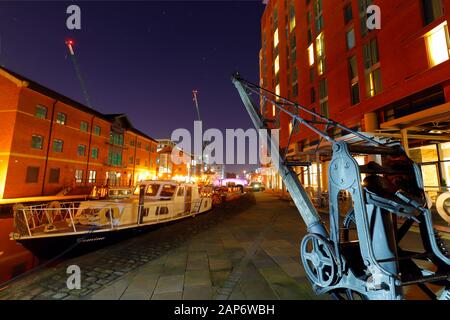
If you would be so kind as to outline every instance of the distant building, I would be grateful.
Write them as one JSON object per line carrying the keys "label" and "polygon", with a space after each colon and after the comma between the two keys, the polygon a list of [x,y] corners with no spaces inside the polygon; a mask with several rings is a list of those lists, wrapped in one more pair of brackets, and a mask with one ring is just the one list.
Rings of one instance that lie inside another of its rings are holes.
{"label": "distant building", "polygon": [[[438,192],[446,190],[450,183],[450,47],[448,24],[450,16],[450,0],[416,0],[412,1],[396,0],[312,0],[304,1],[282,0],[269,0],[261,21],[262,43],[260,54],[260,82],[261,86],[290,99],[308,108],[340,122],[351,128],[368,133],[401,139],[406,151],[421,167],[426,188],[434,198]],[[264,116],[281,128],[280,137],[281,148],[288,147],[290,157],[298,157],[315,150],[320,143],[319,137],[306,129],[298,130],[289,116],[285,114],[279,115],[277,109],[268,102],[262,102],[261,109]],[[318,157],[309,157],[313,164],[309,169],[296,168],[304,184],[313,188],[327,189],[327,171],[329,159],[321,156],[319,147]],[[381,29],[370,30],[367,25],[368,6],[373,4],[381,8]],[[275,170],[266,170],[267,185],[277,190],[283,185]],[[335,139],[347,134],[341,130],[331,132]],[[363,157],[356,160],[362,164],[368,161]],[[292,138],[287,146],[291,132]]]}
{"label": "distant building", "polygon": [[0,198],[10,198],[49,195],[54,195],[65,190],[70,193],[82,188],[84,192],[97,185],[132,185],[143,179],[156,178],[157,141],[135,128],[124,114],[108,115],[103,114],[7,69],[0,68],[0,160]]}

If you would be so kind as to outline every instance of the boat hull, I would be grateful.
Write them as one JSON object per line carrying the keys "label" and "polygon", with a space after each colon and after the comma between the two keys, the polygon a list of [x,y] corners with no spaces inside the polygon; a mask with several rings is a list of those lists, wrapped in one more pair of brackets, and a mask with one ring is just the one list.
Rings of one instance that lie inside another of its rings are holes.
{"label": "boat hull", "polygon": [[106,231],[87,234],[73,234],[63,235],[56,237],[26,238],[15,240],[18,242],[31,252],[40,260],[47,260],[73,257],[100,249],[109,245],[131,238],[140,234],[154,230],[162,226],[162,224],[154,224],[156,225],[141,226],[133,228]]}

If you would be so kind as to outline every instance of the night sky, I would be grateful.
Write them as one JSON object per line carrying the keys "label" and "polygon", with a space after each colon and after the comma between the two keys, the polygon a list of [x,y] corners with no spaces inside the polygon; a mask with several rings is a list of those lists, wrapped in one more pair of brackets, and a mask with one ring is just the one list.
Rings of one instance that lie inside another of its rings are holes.
{"label": "night sky", "polygon": [[[230,79],[231,73],[238,71],[247,79],[258,84],[258,56],[261,45],[260,34],[260,21],[264,8],[262,1],[185,1],[93,2],[89,1],[67,2],[0,2],[0,64],[12,70],[78,101],[85,102],[74,68],[68,56],[65,40],[72,37],[75,41],[75,51],[94,109],[104,113],[126,113],[135,127],[155,138],[169,138],[175,127],[192,129],[196,114],[192,99],[192,91],[195,87],[199,92],[200,110],[204,128],[217,128],[223,131],[227,128],[252,128],[250,120]],[[66,27],[66,7],[73,3],[80,5],[82,12],[82,30],[69,31]],[[227,171],[241,171],[249,168],[230,166]]]}

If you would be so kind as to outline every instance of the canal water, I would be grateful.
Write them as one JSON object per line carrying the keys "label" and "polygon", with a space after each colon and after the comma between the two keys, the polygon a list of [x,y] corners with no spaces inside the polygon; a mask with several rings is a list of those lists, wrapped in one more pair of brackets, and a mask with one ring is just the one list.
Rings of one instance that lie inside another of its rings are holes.
{"label": "canal water", "polygon": [[18,243],[9,239],[9,235],[13,230],[13,219],[11,216],[7,217],[0,217],[0,290],[5,281],[9,280],[37,266],[39,262],[37,258],[28,250]]}

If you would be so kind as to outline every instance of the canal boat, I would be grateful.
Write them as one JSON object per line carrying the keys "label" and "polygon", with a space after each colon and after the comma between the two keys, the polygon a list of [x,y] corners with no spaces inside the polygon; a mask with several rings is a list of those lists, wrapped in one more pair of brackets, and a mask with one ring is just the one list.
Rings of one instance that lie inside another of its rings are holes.
{"label": "canal boat", "polygon": [[197,215],[212,210],[212,199],[200,191],[197,185],[190,183],[180,183],[173,181],[143,181],[134,190],[125,188],[122,190],[116,189],[104,200],[93,200],[77,202],[52,202],[44,205],[30,206],[17,205],[14,210],[14,232],[10,234],[10,239],[19,242],[39,257],[47,259],[71,251],[77,252],[81,249],[86,250],[120,240],[158,225]]}

